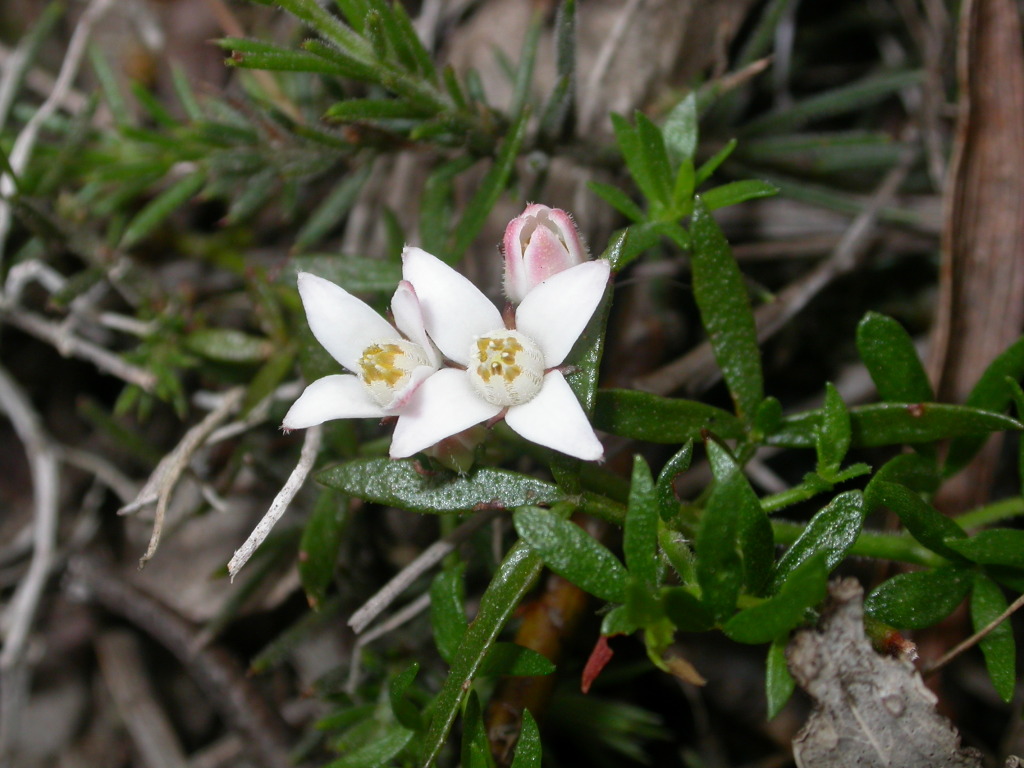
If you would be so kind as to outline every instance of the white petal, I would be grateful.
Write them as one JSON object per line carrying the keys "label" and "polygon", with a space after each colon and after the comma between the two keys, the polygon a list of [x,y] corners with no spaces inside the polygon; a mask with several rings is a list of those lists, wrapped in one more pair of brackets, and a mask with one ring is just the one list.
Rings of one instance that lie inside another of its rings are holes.
{"label": "white petal", "polygon": [[577,398],[560,372],[552,371],[545,375],[543,387],[536,397],[524,404],[511,407],[506,413],[505,420],[509,427],[528,440],[584,460],[595,461],[603,458],[603,447],[594,432]]}
{"label": "white petal", "polygon": [[386,415],[384,410],[371,400],[363,385],[355,375],[328,375],[311,383],[290,408],[281,424],[287,430],[306,428],[317,425],[329,420],[347,418],[382,417]]}
{"label": "white petal", "polygon": [[410,340],[420,345],[424,350],[433,367],[438,368],[441,364],[441,357],[427,335],[422,312],[415,289],[409,281],[403,280],[399,284],[393,297],[391,306],[397,328]]}
{"label": "white petal", "polygon": [[411,371],[409,380],[402,389],[395,391],[393,400],[385,407],[386,412],[390,414],[400,412],[403,410],[418,388],[423,382],[437,371],[437,368],[433,366],[418,366]]}
{"label": "white petal", "polygon": [[446,368],[435,373],[421,384],[402,412],[395,429],[390,452],[392,458],[408,457],[431,446],[448,437],[496,415],[501,411],[501,407],[487,403],[473,392],[466,372],[460,369]]}
{"label": "white petal", "polygon": [[554,275],[538,285],[524,298],[516,313],[516,329],[531,337],[544,353],[546,367],[551,368],[562,363],[585,328],[602,297],[610,275],[610,266],[607,260],[602,259],[583,263]]}
{"label": "white petal", "polygon": [[383,318],[369,306],[334,283],[310,273],[302,272],[298,274],[298,288],[306,313],[309,326],[318,342],[340,363],[349,370],[356,371],[363,352],[371,343],[401,339],[400,334]]}
{"label": "white petal", "polygon": [[403,276],[413,284],[419,301],[427,331],[443,354],[461,365],[467,365],[471,344],[476,336],[504,327],[500,311],[468,279],[435,257],[419,248],[406,247],[403,252]]}

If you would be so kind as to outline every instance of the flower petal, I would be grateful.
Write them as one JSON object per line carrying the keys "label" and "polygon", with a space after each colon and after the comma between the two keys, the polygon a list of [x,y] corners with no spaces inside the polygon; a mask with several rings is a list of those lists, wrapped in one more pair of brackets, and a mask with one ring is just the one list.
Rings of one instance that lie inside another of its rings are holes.
{"label": "flower petal", "polygon": [[415,287],[427,331],[437,346],[448,358],[462,365],[468,364],[471,344],[476,336],[504,327],[500,311],[468,279],[435,257],[419,248],[406,247],[403,252],[403,276]]}
{"label": "flower petal", "polygon": [[574,393],[560,372],[552,371],[545,375],[543,387],[538,395],[526,403],[509,408],[504,419],[509,427],[528,440],[584,460],[595,461],[603,458],[603,448]]}
{"label": "flower petal", "polygon": [[336,374],[321,378],[311,383],[293,404],[285,416],[282,425],[284,429],[291,430],[311,427],[332,419],[382,417],[386,415],[385,411],[371,400],[363,385],[356,376]]}
{"label": "flower petal", "polygon": [[585,328],[602,297],[610,275],[610,263],[606,260],[601,259],[583,263],[555,275],[536,286],[523,300],[516,313],[516,328],[532,338],[544,353],[546,367],[551,368],[562,363]]}
{"label": "flower petal", "polygon": [[421,346],[435,369],[441,366],[441,358],[426,332],[422,311],[415,289],[409,281],[403,280],[399,284],[393,297],[391,306],[397,328],[408,339]]}
{"label": "flower petal", "polygon": [[420,385],[402,412],[395,429],[390,451],[391,458],[404,458],[423,450],[446,438],[498,414],[502,407],[489,404],[474,393],[465,370],[446,368],[436,372]]}
{"label": "flower petal", "polygon": [[420,385],[428,378],[437,371],[437,367],[424,365],[414,368],[410,373],[410,377],[403,388],[394,392],[394,396],[390,404],[385,407],[385,411],[390,414],[400,412],[407,404]]}
{"label": "flower petal", "polygon": [[373,343],[401,339],[400,334],[372,308],[339,286],[325,279],[302,271],[298,276],[298,288],[312,333],[327,352],[346,368],[352,371],[358,371],[359,360],[364,350]]}

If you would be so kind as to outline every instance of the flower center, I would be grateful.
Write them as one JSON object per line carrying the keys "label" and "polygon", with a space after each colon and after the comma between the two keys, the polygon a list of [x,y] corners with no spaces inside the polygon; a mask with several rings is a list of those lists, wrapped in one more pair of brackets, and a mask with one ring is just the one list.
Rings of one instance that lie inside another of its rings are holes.
{"label": "flower center", "polygon": [[545,365],[542,352],[533,340],[523,334],[513,330],[502,329],[478,336],[471,347],[468,371],[474,390],[488,403],[501,406],[512,406],[524,403],[534,398],[542,388]]}
{"label": "flower center", "polygon": [[424,350],[417,344],[405,340],[389,341],[372,344],[366,348],[360,358],[358,375],[373,400],[379,405],[385,408],[392,404],[396,396],[408,383],[415,368],[430,364]]}

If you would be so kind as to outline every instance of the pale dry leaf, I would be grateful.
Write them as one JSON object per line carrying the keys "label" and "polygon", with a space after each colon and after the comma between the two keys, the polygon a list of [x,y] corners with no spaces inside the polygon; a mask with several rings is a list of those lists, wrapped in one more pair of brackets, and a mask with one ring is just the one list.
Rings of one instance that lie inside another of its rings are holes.
{"label": "pale dry leaf", "polygon": [[793,739],[794,758],[798,768],[857,766],[867,768],[981,768],[981,756],[976,750],[960,747],[960,737],[945,718],[935,711],[936,698],[925,686],[911,663],[879,654],[872,647],[863,630],[863,591],[856,579],[844,579],[830,584],[830,605],[819,629],[809,629],[796,633],[787,650],[788,665],[796,681],[814,699],[814,709],[805,726]]}

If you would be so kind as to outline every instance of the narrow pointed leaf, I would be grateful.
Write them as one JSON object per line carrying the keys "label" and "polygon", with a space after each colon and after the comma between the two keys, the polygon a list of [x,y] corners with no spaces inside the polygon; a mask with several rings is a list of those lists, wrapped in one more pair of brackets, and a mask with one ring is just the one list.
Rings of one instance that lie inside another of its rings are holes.
{"label": "narrow pointed leaf", "polygon": [[[1011,622],[1007,619],[994,628],[980,643],[988,672],[994,687],[1003,700],[1009,703],[1013,698],[1016,682],[1016,646]],[[994,581],[979,572],[975,577],[970,604],[972,622],[975,633],[981,631],[998,618],[1007,609],[1007,602],[1000,587]]]}
{"label": "narrow pointed leaf", "polygon": [[675,492],[674,483],[675,478],[686,471],[690,465],[693,453],[693,442],[689,441],[667,461],[659,474],[656,484],[656,496],[660,514],[663,520],[668,520],[675,515],[679,508],[679,503]]}
{"label": "narrow pointed leaf", "polygon": [[522,723],[520,735],[516,745],[511,768],[541,768],[541,755],[542,751],[539,731],[536,722],[527,708],[523,713]]}
{"label": "narrow pointed leaf", "polygon": [[142,240],[179,208],[195,196],[202,188],[206,180],[205,174],[199,170],[179,180],[146,205],[127,225],[121,241],[121,248],[130,248]]}
{"label": "narrow pointed leaf", "polygon": [[345,497],[331,490],[325,490],[319,496],[303,532],[299,547],[298,567],[300,578],[310,606],[318,610],[333,579],[339,549],[348,520],[348,503]]}
{"label": "narrow pointed leaf", "polygon": [[755,325],[743,278],[723,233],[698,196],[696,200],[691,229],[693,248],[691,256],[694,292],[704,327],[735,404],[737,415],[748,422],[753,418],[763,397],[763,378]]}
{"label": "narrow pointed leaf", "polygon": [[364,768],[385,765],[399,754],[411,742],[415,732],[400,725],[396,724],[386,727],[377,738],[347,754],[340,759],[330,763],[326,768]]}
{"label": "narrow pointed leaf", "polygon": [[626,565],[632,577],[649,589],[653,589],[656,585],[658,569],[657,554],[658,522],[659,518],[656,491],[650,469],[643,457],[635,455],[634,460],[628,507],[623,534],[623,548]]}
{"label": "narrow pointed leaf", "polygon": [[828,478],[837,471],[849,448],[851,440],[851,429],[849,413],[837,389],[829,382],[826,386],[825,402],[822,412],[821,427],[819,431],[817,448],[818,460],[818,473]]}
{"label": "narrow pointed leaf", "polygon": [[552,503],[560,500],[563,494],[554,485],[510,471],[490,468],[480,468],[463,477],[447,473],[421,474],[412,460],[358,459],[325,470],[317,476],[318,482],[358,498],[415,512],[438,514],[472,511],[477,508],[492,508],[496,505],[507,508],[540,503]]}
{"label": "narrow pointed leaf", "polygon": [[696,150],[698,138],[699,120],[695,93],[691,92],[685,97],[671,110],[667,116],[662,130],[666,149],[674,167],[677,167],[686,160],[692,161]]}
{"label": "narrow pointed leaf", "polygon": [[747,609],[733,616],[723,627],[723,632],[732,639],[742,643],[755,644],[771,642],[785,635],[804,622],[806,610],[820,603],[826,595],[827,569],[824,552],[818,552],[799,566],[788,576],[776,595],[762,603]]}
{"label": "narrow pointed leaf", "polygon": [[766,684],[767,716],[769,720],[775,717],[790,699],[795,688],[795,681],[789,671],[785,651],[789,641],[788,635],[784,635],[773,640],[769,647],[766,665]]}
{"label": "narrow pointed leaf", "polygon": [[513,519],[517,532],[543,560],[551,570],[570,581],[585,591],[609,602],[624,602],[626,586],[628,579],[627,571],[613,554],[580,527],[552,511],[534,507],[523,507],[515,512]]}
{"label": "narrow pointed leaf", "polygon": [[860,533],[867,510],[861,491],[848,491],[838,495],[826,506],[817,512],[808,523],[803,532],[777,562],[772,588],[778,590],[797,567],[819,553],[824,553],[826,568],[830,572],[840,563]]}
{"label": "narrow pointed leaf", "polygon": [[749,200],[773,196],[779,193],[779,188],[770,182],[752,179],[733,182],[701,192],[701,197],[707,210],[711,211],[739,204]]}
{"label": "narrow pointed leaf", "polygon": [[1004,528],[993,528],[981,531],[969,538],[947,538],[945,542],[948,547],[973,562],[985,565],[997,565],[1024,568],[1024,530]]}
{"label": "narrow pointed leaf", "polygon": [[497,642],[491,648],[477,673],[481,676],[532,676],[547,675],[554,672],[555,666],[549,659],[536,651],[510,642]]}
{"label": "narrow pointed leaf", "polygon": [[597,392],[597,397],[593,420],[595,428],[621,436],[656,443],[684,443],[691,440],[700,440],[705,430],[727,440],[743,436],[743,424],[729,412],[696,401],[668,398],[634,390],[602,389]]}
{"label": "narrow pointed leaf", "polygon": [[859,354],[869,372],[881,399],[888,402],[932,402],[935,398],[930,382],[918,356],[912,339],[902,326],[893,318],[870,311],[858,324],[856,341]]}
{"label": "narrow pointed leaf", "polygon": [[443,571],[436,576],[431,585],[430,592],[430,616],[434,638],[439,654],[446,662],[451,663],[459,646],[468,625],[465,613],[464,602],[463,576],[465,568],[462,564],[457,567]]}
{"label": "narrow pointed leaf", "polygon": [[903,485],[876,479],[871,481],[865,490],[865,499],[869,508],[874,509],[880,506],[884,506],[897,515],[904,526],[917,541],[939,555],[955,560],[961,560],[962,556],[946,544],[947,539],[967,539],[967,534],[957,523],[939,512],[929,504],[917,493]]}

